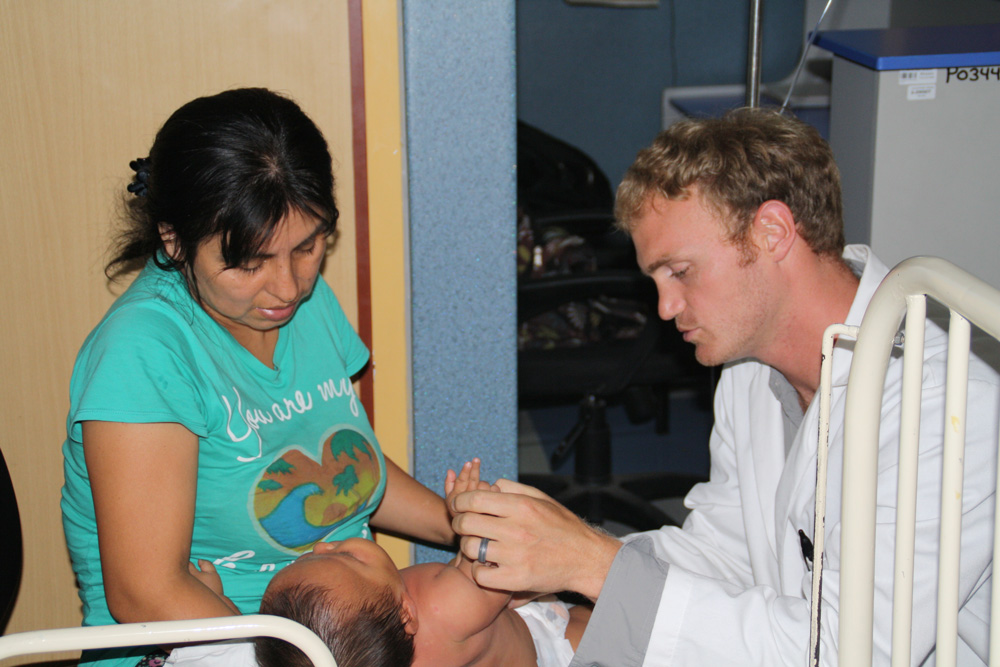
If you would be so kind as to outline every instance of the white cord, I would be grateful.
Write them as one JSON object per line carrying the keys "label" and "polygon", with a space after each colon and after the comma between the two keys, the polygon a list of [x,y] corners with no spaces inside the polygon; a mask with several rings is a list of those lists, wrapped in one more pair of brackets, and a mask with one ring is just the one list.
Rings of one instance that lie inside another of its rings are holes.
{"label": "white cord", "polygon": [[820,26],[833,2],[833,0],[828,0],[814,28],[808,36],[801,56],[792,79],[790,83],[788,91],[780,109],[778,113],[784,113],[789,103],[791,96],[806,60],[809,50],[819,31]]}

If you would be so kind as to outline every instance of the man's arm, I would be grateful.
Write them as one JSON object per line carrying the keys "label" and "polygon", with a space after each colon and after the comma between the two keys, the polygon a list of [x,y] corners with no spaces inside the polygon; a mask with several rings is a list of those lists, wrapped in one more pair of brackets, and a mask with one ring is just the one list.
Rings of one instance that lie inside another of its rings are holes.
{"label": "man's arm", "polygon": [[[809,573],[803,566],[800,582],[786,569],[800,561],[793,555],[778,574],[787,581],[763,585],[767,573],[758,574],[758,585],[747,585],[737,573],[726,575],[725,562],[709,566],[713,551],[703,551],[705,564],[694,558],[697,546],[687,529],[645,534],[654,542],[658,556],[671,562],[656,609],[650,613],[652,627],[649,633],[601,633],[601,626],[617,624],[613,616],[631,614],[634,606],[644,604],[638,596],[634,605],[623,595],[631,586],[653,585],[657,577],[638,563],[620,567],[617,559],[572,666],[627,666],[647,664],[798,665],[805,661],[809,631]],[[962,560],[960,590],[960,627],[976,615],[974,609],[987,594],[988,585],[979,587],[989,572],[996,443],[998,391],[995,383],[972,381],[969,393],[969,435],[966,450],[966,484],[963,496]],[[913,664],[921,664],[934,649],[936,581],[943,398],[941,387],[925,386],[923,398],[916,559],[913,571],[914,597]],[[887,663],[891,620],[895,498],[899,415],[898,400],[889,399],[883,406],[879,482],[879,512],[876,530],[875,663]],[[827,564],[824,570],[821,665],[837,665],[840,523],[827,523]],[[985,657],[986,643],[976,644],[977,633],[961,635],[973,650]],[[627,627],[641,629],[639,615]],[[620,561],[633,544],[630,540],[619,556]],[[839,505],[839,487],[831,506]]]}
{"label": "man's arm", "polygon": [[658,607],[661,601],[669,565],[657,558],[650,538],[641,536],[624,545],[618,552],[608,574],[602,594],[598,601],[570,667],[602,665],[625,667],[642,665],[651,637]]}

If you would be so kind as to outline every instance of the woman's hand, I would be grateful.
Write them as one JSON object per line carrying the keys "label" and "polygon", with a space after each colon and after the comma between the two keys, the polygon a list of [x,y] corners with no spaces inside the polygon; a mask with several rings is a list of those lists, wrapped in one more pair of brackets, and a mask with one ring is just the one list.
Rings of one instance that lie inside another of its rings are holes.
{"label": "woman's hand", "polygon": [[456,533],[461,534],[461,551],[470,559],[477,559],[482,537],[488,538],[487,559],[496,566],[473,564],[473,576],[481,586],[503,590],[551,593],[567,590],[574,591],[596,600],[612,563],[621,545],[619,540],[587,524],[570,511],[539,490],[501,478],[495,485],[502,493],[475,490],[458,493],[449,498],[449,508],[457,514],[452,523]]}

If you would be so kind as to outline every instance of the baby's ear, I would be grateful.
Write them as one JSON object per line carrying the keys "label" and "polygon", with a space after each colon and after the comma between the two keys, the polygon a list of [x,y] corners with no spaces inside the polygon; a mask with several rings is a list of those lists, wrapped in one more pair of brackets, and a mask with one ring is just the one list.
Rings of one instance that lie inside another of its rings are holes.
{"label": "baby's ear", "polygon": [[404,592],[401,601],[401,615],[406,633],[412,636],[416,634],[418,629],[418,621],[416,604],[408,593]]}

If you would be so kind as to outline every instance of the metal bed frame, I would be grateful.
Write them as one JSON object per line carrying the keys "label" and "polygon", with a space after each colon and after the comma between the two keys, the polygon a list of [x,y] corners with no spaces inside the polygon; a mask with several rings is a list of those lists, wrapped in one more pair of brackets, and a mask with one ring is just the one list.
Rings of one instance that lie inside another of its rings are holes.
{"label": "metal bed frame", "polygon": [[[944,260],[927,256],[907,259],[892,270],[877,290],[859,327],[831,325],[824,338],[824,355],[820,391],[820,436],[818,452],[811,635],[809,657],[811,665],[818,665],[828,438],[829,434],[831,379],[830,359],[835,335],[857,338],[848,381],[845,406],[841,523],[841,572],[838,651],[840,665],[872,665],[876,497],[879,431],[883,385],[899,327],[905,313],[903,372],[892,623],[892,666],[910,665],[914,541],[921,386],[927,296],[947,307],[950,312],[945,409],[947,424],[943,446],[937,624],[935,657],[938,667],[950,667],[956,664],[960,542],[965,434],[971,322],[994,338],[1000,338],[1000,291]],[[1000,665],[1000,627],[991,620],[999,618],[1000,582],[995,577],[992,582],[989,665]],[[997,551],[1000,534],[994,522],[993,552]]]}
{"label": "metal bed frame", "polygon": [[301,624],[281,617],[258,614],[218,618],[66,628],[18,633],[0,637],[0,660],[14,657],[86,649],[217,641],[265,636],[278,638],[290,642],[305,653],[315,667],[338,667],[328,647],[318,636]]}

